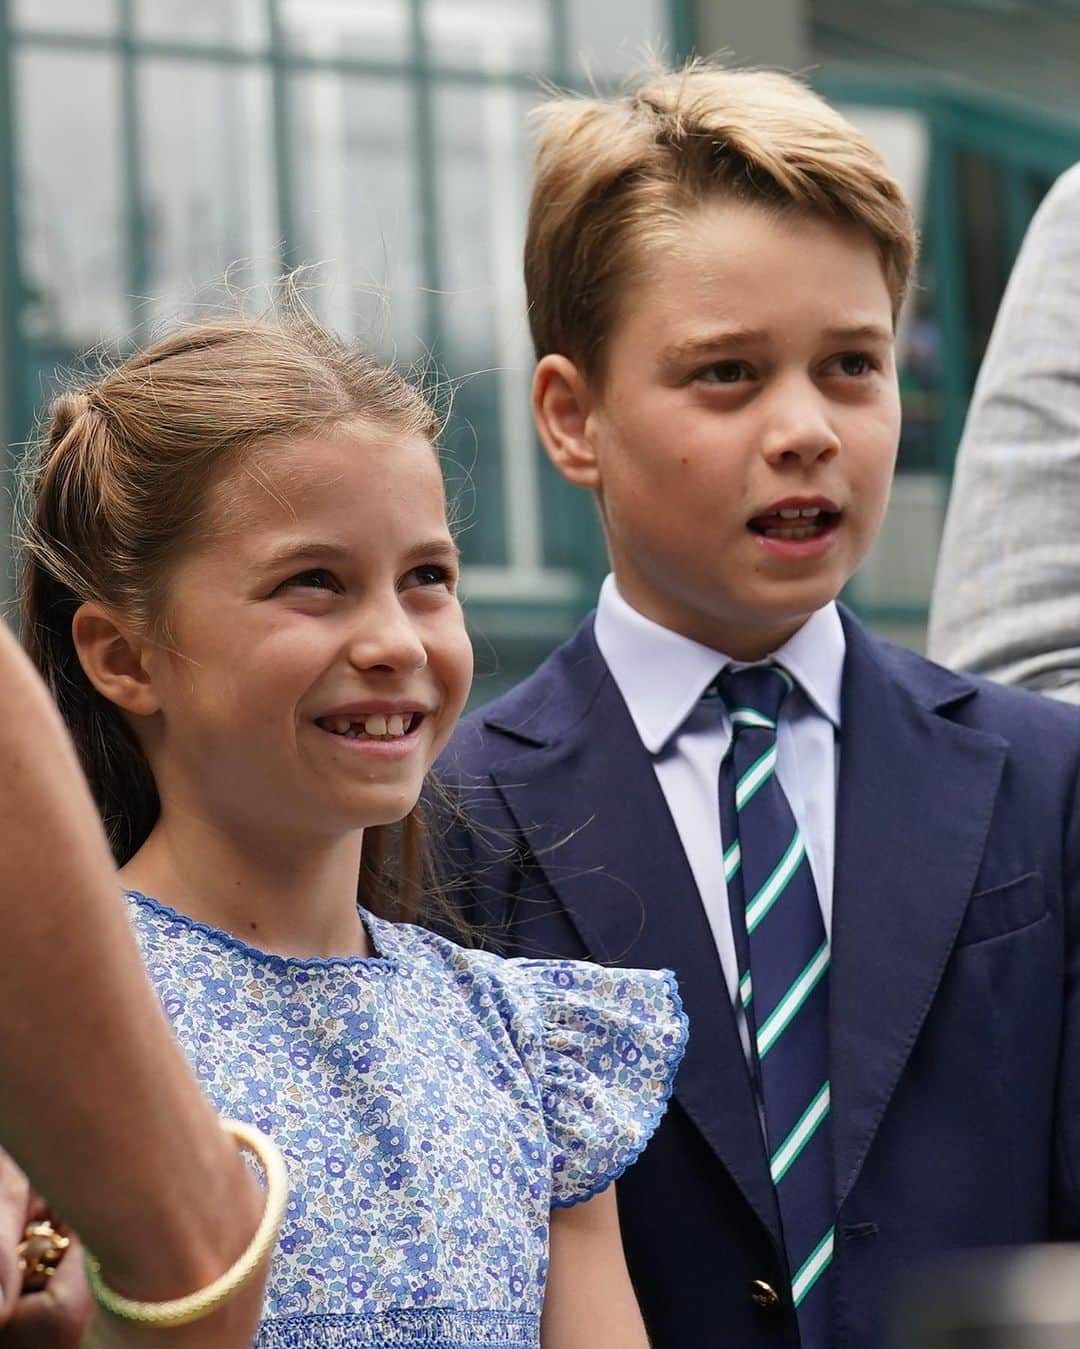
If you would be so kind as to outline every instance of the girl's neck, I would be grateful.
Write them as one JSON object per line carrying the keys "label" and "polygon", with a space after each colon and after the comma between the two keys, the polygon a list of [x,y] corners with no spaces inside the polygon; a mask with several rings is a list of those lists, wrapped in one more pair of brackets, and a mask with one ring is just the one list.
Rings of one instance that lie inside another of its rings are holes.
{"label": "girl's neck", "polygon": [[227,932],[264,951],[289,957],[371,956],[372,950],[357,910],[357,886],[362,840],[362,829],[332,840],[283,841],[264,828],[251,838],[239,838],[202,818],[165,810],[147,840],[119,873],[124,886],[150,895],[191,918]]}

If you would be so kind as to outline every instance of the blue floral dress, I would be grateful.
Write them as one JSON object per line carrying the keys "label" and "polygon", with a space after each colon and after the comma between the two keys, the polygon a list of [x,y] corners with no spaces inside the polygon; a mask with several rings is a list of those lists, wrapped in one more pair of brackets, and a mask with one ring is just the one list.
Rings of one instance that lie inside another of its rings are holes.
{"label": "blue floral dress", "polygon": [[376,956],[366,959],[289,959],[268,955],[131,892],[134,928],[151,978],[206,1093],[222,1114],[253,1123],[279,1142],[290,1170],[291,1198],[269,1284],[258,1349],[537,1349],[546,1276],[550,1208],[589,1199],[617,1178],[639,1155],[663,1113],[688,1031],[671,973],[610,969],[581,962],[505,959],[460,947],[420,928],[363,916]]}

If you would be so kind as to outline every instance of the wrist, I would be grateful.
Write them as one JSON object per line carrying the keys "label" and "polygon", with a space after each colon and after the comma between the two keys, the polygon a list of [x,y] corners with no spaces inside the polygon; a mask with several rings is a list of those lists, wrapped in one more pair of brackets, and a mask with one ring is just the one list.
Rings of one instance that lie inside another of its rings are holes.
{"label": "wrist", "polygon": [[155,1197],[162,1201],[156,1212],[144,1212],[136,1222],[115,1226],[94,1251],[105,1284],[125,1297],[154,1302],[184,1296],[215,1281],[245,1251],[260,1222],[265,1206],[265,1193],[231,1138],[215,1130],[214,1144],[190,1171],[178,1167],[181,1183]]}

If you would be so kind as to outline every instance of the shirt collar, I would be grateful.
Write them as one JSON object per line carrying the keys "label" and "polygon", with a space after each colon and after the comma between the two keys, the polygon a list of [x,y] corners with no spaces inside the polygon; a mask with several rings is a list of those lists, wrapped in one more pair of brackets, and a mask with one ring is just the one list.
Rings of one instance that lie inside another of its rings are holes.
{"label": "shirt collar", "polygon": [[[608,575],[601,588],[595,620],[595,635],[599,649],[628,708],[644,747],[652,754],[659,753],[683,723],[716,673],[733,662],[726,655],[662,626],[638,612],[620,595],[613,575]],[[800,688],[819,713],[839,728],[842,676],[846,645],[842,624],[834,602],[814,612],[804,624],[771,658],[793,676]]]}

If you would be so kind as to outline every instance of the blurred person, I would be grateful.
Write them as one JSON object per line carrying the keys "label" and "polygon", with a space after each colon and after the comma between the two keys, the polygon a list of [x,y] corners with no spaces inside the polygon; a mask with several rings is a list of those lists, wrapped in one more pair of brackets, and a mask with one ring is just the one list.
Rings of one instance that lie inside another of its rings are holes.
{"label": "blurred person", "polygon": [[911,1259],[950,1249],[1080,1235],[1080,1048],[1077,1044],[1080,900],[1080,721],[1045,700],[949,672],[876,639],[834,601],[873,541],[886,507],[901,426],[893,333],[916,251],[910,211],[877,151],[819,97],[784,75],[694,65],[612,98],[557,97],[542,109],[524,267],[537,363],[532,398],[541,441],[563,477],[596,496],[612,565],[595,614],[523,684],[464,720],[441,764],[467,819],[448,828],[445,849],[468,913],[504,951],[674,968],[693,1028],[672,1104],[649,1150],[619,1187],[627,1260],[656,1349],[711,1346],[879,1349],[886,1337],[890,1289]]}
{"label": "blurred person", "polygon": [[64,1349],[79,1344],[120,1349],[238,1349],[250,1343],[261,1305],[265,1268],[212,1316],[182,1329],[163,1330],[121,1322],[89,1307],[78,1238],[50,1239],[30,1266],[42,1291],[27,1293],[14,1255],[28,1222],[58,1215],[94,1250],[108,1284],[133,1297],[160,1301],[190,1293],[220,1276],[244,1250],[257,1226],[264,1199],[183,1062],[145,975],[119,903],[108,850],[71,747],[51,702],[6,628],[0,623],[0,846],[4,937],[0,949],[0,1139],[46,1199],[38,1198],[10,1157],[0,1152],[0,1349]]}
{"label": "blurred person", "polygon": [[1075,503],[1080,500],[1080,345],[1076,322],[1080,309],[1080,165],[1059,178],[1033,220],[1010,279],[980,371],[959,452],[933,594],[928,649],[934,660],[1049,694],[1070,703],[1080,703],[1080,537],[1075,528]]}
{"label": "blurred person", "polygon": [[612,1182],[639,1154],[663,1111],[686,1031],[672,976],[559,961],[505,961],[413,926],[430,895],[418,799],[427,768],[449,738],[468,692],[473,662],[457,595],[457,550],[448,529],[433,410],[402,378],[298,314],[281,322],[231,319],[185,327],[56,402],[31,475],[22,595],[25,641],[71,732],[113,846],[140,950],[176,1035],[216,1108],[273,1136],[291,1162],[293,1187],[256,1346],[450,1348],[479,1343],[522,1349],[645,1349],[644,1331],[624,1266]]}

